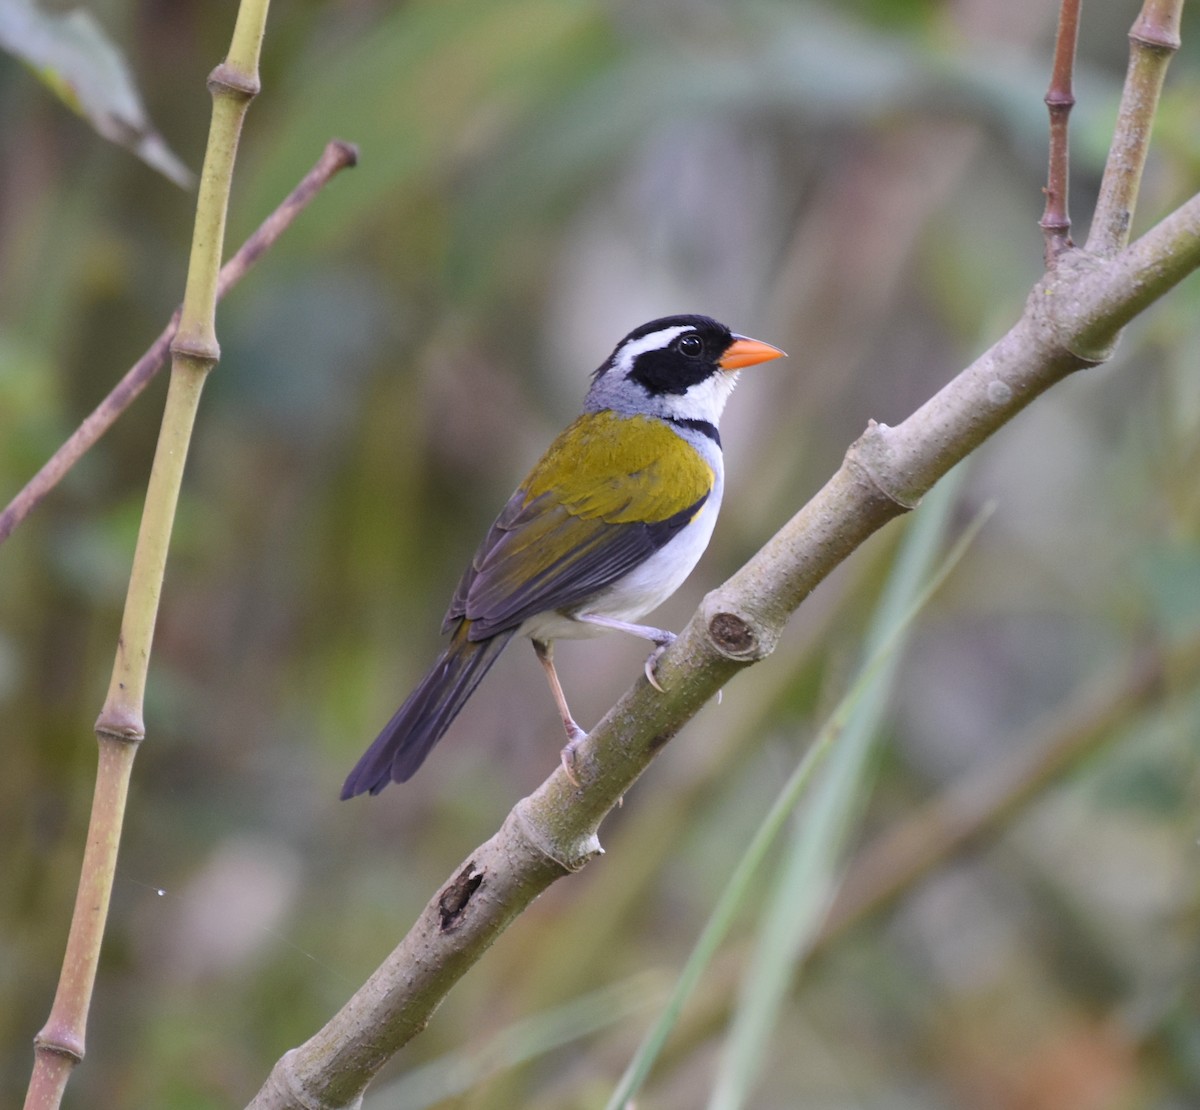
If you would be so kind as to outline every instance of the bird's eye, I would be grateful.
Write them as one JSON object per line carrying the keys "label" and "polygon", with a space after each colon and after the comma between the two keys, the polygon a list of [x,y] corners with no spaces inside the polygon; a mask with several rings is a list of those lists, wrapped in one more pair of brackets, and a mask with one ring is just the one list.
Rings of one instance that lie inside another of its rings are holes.
{"label": "bird's eye", "polygon": [[691,333],[680,338],[677,343],[677,347],[678,351],[688,357],[697,357],[701,355],[703,350],[703,343],[699,336]]}

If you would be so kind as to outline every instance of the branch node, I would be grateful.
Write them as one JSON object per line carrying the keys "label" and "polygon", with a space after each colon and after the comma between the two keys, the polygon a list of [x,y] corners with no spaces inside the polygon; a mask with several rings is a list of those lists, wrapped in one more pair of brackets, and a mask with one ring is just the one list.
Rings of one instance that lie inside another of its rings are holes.
{"label": "branch node", "polygon": [[81,1063],[85,1055],[84,1045],[80,1039],[71,1035],[70,1030],[62,1029],[52,1031],[44,1029],[33,1037],[35,1049],[65,1057],[75,1064]]}
{"label": "branch node", "polygon": [[122,743],[137,744],[143,740],[145,735],[144,724],[140,715],[131,710],[118,709],[114,710],[106,706],[96,721],[94,727],[94,732],[98,738],[115,740]]}
{"label": "branch node", "polygon": [[594,830],[568,844],[562,843],[546,830],[546,822],[535,813],[530,813],[531,799],[535,795],[530,795],[520,801],[510,813],[510,819],[515,825],[523,841],[543,857],[551,861],[568,874],[580,871],[594,858],[605,853]]}
{"label": "branch node", "polygon": [[1112,357],[1121,333],[1110,328],[1081,328],[1071,320],[1077,313],[1077,290],[1081,281],[1106,269],[1111,264],[1085,248],[1076,248],[1063,253],[1053,275],[1049,275],[1036,285],[1029,303],[1031,310],[1050,329],[1061,349],[1087,368],[1103,364]]}
{"label": "branch node", "polygon": [[1077,101],[1072,92],[1068,90],[1051,89],[1044,96],[1044,102],[1050,110],[1068,110],[1074,107]]}
{"label": "branch node", "polygon": [[905,512],[915,509],[920,502],[920,493],[907,492],[898,484],[885,480],[884,475],[896,473],[889,457],[891,453],[890,439],[893,429],[886,423],[878,422],[872,418],[863,434],[847,449],[845,461],[856,479],[868,485],[880,496]]}
{"label": "branch node", "polygon": [[212,95],[227,94],[248,101],[254,98],[261,90],[261,83],[256,75],[249,75],[223,61],[212,71],[207,80],[207,88]]}
{"label": "branch node", "polygon": [[[301,1073],[303,1063],[298,1049],[293,1048],[283,1055],[275,1065],[263,1089],[252,1105],[258,1106],[265,1093],[269,1096],[263,1105],[292,1107],[301,1110],[328,1110],[330,1103],[319,1093],[310,1094],[309,1087]],[[361,1092],[348,1101],[339,1103],[341,1110],[361,1110],[363,1096]]]}
{"label": "branch node", "polygon": [[1181,48],[1181,38],[1177,22],[1173,25],[1168,22],[1160,23],[1148,17],[1144,8],[1130,30],[1128,37],[1133,44],[1164,53],[1173,54]]}
{"label": "branch node", "polygon": [[97,737],[135,745],[140,743],[144,738],[144,732],[139,730],[114,728],[103,726],[98,722],[94,728]]}
{"label": "branch node", "polygon": [[1066,351],[1083,364],[1083,368],[1092,368],[1102,365],[1111,359],[1119,342],[1122,332],[1118,332],[1095,344],[1088,342],[1086,336],[1077,341],[1068,342],[1065,347]]}
{"label": "branch node", "polygon": [[193,336],[184,336],[178,333],[169,348],[171,355],[187,359],[208,371],[220,360],[220,347],[215,339],[208,340]]}

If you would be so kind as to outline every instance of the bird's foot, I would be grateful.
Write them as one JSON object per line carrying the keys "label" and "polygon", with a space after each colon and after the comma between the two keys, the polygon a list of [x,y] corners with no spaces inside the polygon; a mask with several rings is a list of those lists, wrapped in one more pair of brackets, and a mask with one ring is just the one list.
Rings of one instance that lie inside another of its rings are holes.
{"label": "bird's foot", "polygon": [[666,650],[677,638],[674,633],[662,631],[662,639],[656,641],[657,645],[653,652],[647,658],[644,667],[644,673],[650,685],[660,693],[666,692],[656,678],[655,669],[658,661]]}
{"label": "bird's foot", "polygon": [[561,751],[560,758],[563,770],[570,782],[577,788],[581,788],[581,783],[575,772],[576,754],[577,746],[583,741],[587,739],[587,733],[572,721],[567,728],[568,742]]}

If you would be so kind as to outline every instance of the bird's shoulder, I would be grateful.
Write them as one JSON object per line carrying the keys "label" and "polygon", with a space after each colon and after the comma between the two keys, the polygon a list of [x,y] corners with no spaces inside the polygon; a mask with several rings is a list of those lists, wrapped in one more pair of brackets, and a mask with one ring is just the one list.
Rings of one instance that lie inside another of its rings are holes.
{"label": "bird's shoulder", "polygon": [[584,413],[559,435],[519,488],[526,504],[542,498],[561,504],[572,516],[614,523],[651,523],[664,520],[704,500],[714,487],[715,470],[699,450],[665,421],[651,416],[617,414],[610,410]]}

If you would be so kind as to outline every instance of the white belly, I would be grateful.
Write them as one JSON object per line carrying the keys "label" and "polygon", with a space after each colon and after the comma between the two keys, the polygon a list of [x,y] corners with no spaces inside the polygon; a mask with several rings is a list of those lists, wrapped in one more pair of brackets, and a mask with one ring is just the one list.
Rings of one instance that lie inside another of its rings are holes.
{"label": "white belly", "polygon": [[[718,513],[721,489],[718,485],[695,518],[663,547],[588,603],[581,611],[627,622],[635,622],[657,607],[676,591],[694,568],[709,543]],[[602,627],[581,622],[558,613],[544,613],[525,621],[520,630],[521,634],[543,641],[565,638],[575,639],[588,638],[608,631]]]}

